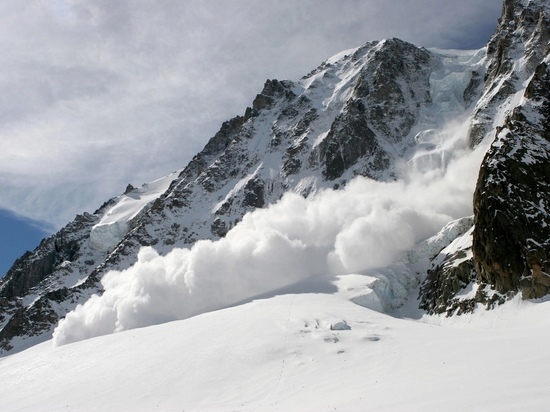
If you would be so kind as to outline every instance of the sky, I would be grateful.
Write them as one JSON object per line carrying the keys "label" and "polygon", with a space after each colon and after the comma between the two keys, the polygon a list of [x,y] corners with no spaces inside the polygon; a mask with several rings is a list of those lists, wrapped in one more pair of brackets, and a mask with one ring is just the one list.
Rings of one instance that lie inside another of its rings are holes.
{"label": "sky", "polygon": [[460,2],[449,0],[385,0],[341,1],[315,0],[266,2],[258,0],[169,1],[123,0],[117,1],[38,0],[25,2],[9,1],[0,3],[0,52],[3,69],[0,73],[0,253],[0,273],[4,273],[16,257],[37,245],[41,237],[52,233],[84,211],[92,212],[108,199],[123,192],[129,182],[137,186],[184,167],[218,129],[223,121],[244,113],[267,78],[298,79],[339,51],[359,46],[369,41],[395,37],[426,47],[473,49],[482,47],[494,29],[501,10],[501,0],[467,0]]}

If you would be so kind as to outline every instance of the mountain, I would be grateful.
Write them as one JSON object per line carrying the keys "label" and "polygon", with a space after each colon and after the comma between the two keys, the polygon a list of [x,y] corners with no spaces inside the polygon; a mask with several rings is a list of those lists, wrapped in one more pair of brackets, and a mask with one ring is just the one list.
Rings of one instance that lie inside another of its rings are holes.
{"label": "mountain", "polygon": [[317,277],[345,276],[349,300],[379,311],[395,310],[406,302],[408,293],[420,286],[418,306],[430,314],[459,314],[505,302],[519,292],[528,299],[547,295],[550,285],[545,269],[550,255],[548,201],[550,178],[548,165],[549,125],[549,6],[542,1],[506,0],[498,27],[485,48],[477,51],[429,50],[395,39],[371,42],[332,57],[298,81],[268,80],[244,114],[227,121],[184,169],[138,188],[129,185],[123,195],[108,201],[92,214],[85,213],[16,261],[0,284],[0,346],[6,354],[51,338],[57,323],[56,342],[60,344],[141,326],[184,318],[233,305]]}

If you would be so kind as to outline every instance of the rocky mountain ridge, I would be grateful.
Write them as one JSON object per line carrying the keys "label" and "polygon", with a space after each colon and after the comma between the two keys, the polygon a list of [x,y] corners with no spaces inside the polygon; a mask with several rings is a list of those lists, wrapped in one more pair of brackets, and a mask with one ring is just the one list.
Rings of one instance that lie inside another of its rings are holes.
{"label": "rocky mountain ridge", "polygon": [[474,218],[463,219],[453,236],[446,236],[436,253],[421,290],[420,306],[430,313],[459,313],[472,310],[480,303],[491,305],[520,290],[528,298],[545,295],[550,287],[545,270],[550,252],[548,241],[549,146],[548,70],[549,8],[541,1],[505,0],[502,18],[486,49],[474,52],[426,50],[395,38],[371,43],[332,57],[298,81],[268,80],[244,115],[228,120],[183,170],[161,179],[163,183],[129,189],[121,196],[107,202],[93,214],[84,214],[17,261],[0,284],[0,347],[5,351],[47,339],[60,318],[95,293],[102,293],[101,277],[110,270],[122,270],[133,264],[141,246],[153,246],[161,255],[177,247],[188,247],[202,239],[220,239],[250,211],[270,205],[290,191],[309,197],[324,188],[340,189],[357,175],[385,182],[403,178],[403,165],[421,172],[428,166],[446,166],[437,142],[449,119],[467,118],[469,147],[493,141],[483,161],[474,197]]}
{"label": "rocky mountain ridge", "polygon": [[488,62],[483,95],[476,105],[470,130],[470,144],[475,145],[483,139],[480,134],[491,134],[492,143],[482,163],[474,195],[474,227],[463,247],[450,254],[429,273],[421,294],[421,307],[433,313],[460,313],[472,311],[479,303],[491,307],[504,301],[521,290],[523,298],[537,298],[546,295],[550,289],[550,277],[547,272],[550,249],[550,219],[548,206],[550,189],[549,160],[550,137],[549,130],[550,113],[548,105],[549,94],[550,28],[550,7],[544,2],[506,0],[504,4],[503,13],[496,31],[488,43],[487,52]]}

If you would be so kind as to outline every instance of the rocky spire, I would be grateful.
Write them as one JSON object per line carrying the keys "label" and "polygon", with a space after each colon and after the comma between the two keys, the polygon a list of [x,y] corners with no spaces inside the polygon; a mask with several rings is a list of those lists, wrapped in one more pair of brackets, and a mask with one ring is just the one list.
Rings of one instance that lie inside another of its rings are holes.
{"label": "rocky spire", "polygon": [[[461,250],[450,256],[430,272],[421,292],[422,307],[430,312],[450,314],[473,310],[478,302],[490,306],[520,292],[524,298],[542,297],[550,292],[550,49],[548,41],[550,34],[550,7],[546,1],[506,0],[499,24],[487,47],[488,63],[483,95],[479,100],[473,118],[471,131],[476,146],[482,138],[491,139],[492,143],[483,160],[474,195],[474,226],[471,250]],[[460,299],[456,297],[466,286],[476,284],[477,292],[474,298]],[[454,264],[458,255],[472,254],[472,259],[460,259],[461,264]],[[495,121],[499,118],[504,118],[500,125]],[[495,116],[499,109],[503,114]]]}

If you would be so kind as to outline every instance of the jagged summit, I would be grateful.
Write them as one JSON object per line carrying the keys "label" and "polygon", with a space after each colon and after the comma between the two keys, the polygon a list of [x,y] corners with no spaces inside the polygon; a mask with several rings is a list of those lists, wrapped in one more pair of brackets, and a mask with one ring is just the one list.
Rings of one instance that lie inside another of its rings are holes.
{"label": "jagged summit", "polygon": [[[243,114],[227,121],[185,168],[140,188],[128,187],[124,194],[105,203],[96,213],[82,215],[14,264],[0,286],[1,319],[0,346],[6,351],[49,338],[58,320],[94,294],[101,294],[104,287],[100,280],[109,272],[133,268],[143,247],[154,247],[159,259],[181,248],[191,248],[201,240],[223,240],[247,213],[271,207],[289,193],[312,199],[330,190],[345,192],[357,176],[389,184],[427,180],[433,176],[445,176],[451,160],[486,150],[474,197],[474,217],[463,218],[462,209],[453,203],[428,225],[418,210],[403,212],[417,217],[409,223],[414,248],[396,265],[371,274],[378,280],[369,286],[377,298],[356,300],[383,310],[402,303],[408,289],[425,280],[421,294],[421,307],[432,313],[472,310],[478,302],[493,303],[521,288],[526,297],[548,293],[544,271],[547,264],[548,184],[548,66],[549,12],[547,3],[526,0],[506,1],[498,27],[485,49],[470,51],[428,50],[397,39],[375,41],[335,55],[297,81],[270,79]],[[345,236],[336,237],[323,253],[333,256]],[[463,293],[466,287],[478,292],[470,296]],[[392,201],[387,199],[384,210],[392,210]],[[419,264],[432,258],[432,267]],[[522,220],[513,219],[521,212],[527,216]],[[320,245],[303,245],[309,251]],[[471,184],[469,196],[473,195],[475,182]]]}

